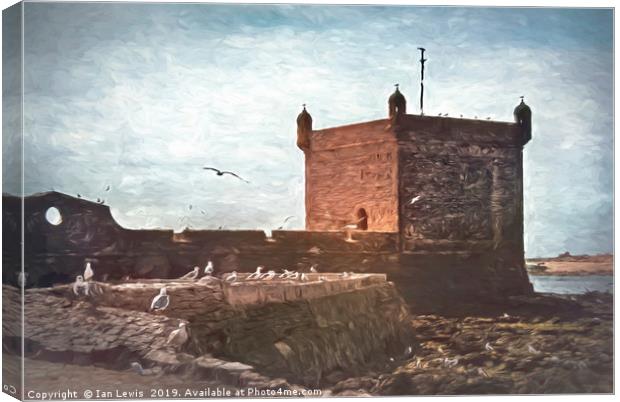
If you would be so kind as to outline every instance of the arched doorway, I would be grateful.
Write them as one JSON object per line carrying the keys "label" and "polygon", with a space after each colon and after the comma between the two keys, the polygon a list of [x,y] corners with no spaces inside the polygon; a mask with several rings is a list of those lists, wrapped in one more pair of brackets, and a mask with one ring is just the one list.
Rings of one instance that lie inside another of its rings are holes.
{"label": "arched doorway", "polygon": [[357,212],[357,228],[360,230],[368,230],[368,217],[367,213],[364,208],[360,208]]}

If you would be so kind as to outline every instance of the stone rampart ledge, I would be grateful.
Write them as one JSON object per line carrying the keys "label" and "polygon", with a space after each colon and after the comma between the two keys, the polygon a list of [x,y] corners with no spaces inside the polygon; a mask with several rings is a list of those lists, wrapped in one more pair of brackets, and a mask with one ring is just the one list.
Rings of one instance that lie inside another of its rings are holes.
{"label": "stone rampart ledge", "polygon": [[245,280],[249,274],[239,274],[240,280],[232,283],[223,282],[224,297],[227,303],[234,306],[243,305],[255,305],[267,303],[280,303],[319,298],[364,288],[374,285],[385,283],[387,279],[385,274],[351,274],[347,277],[343,277],[339,274],[331,273],[309,273],[307,281],[291,280],[279,280],[266,281],[260,280]]}

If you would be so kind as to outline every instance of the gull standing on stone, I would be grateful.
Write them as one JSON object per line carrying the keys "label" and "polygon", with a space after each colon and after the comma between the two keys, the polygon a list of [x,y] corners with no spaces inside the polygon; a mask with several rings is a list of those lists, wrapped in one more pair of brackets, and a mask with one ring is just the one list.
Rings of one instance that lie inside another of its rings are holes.
{"label": "gull standing on stone", "polygon": [[262,274],[259,278],[259,279],[264,280],[272,280],[275,276],[276,275],[275,271],[271,270],[266,273]]}
{"label": "gull standing on stone", "polygon": [[204,270],[204,274],[207,276],[211,276],[214,272],[214,269],[213,264],[211,260],[209,260],[207,264],[207,265]]}
{"label": "gull standing on stone", "polygon": [[187,331],[185,322],[181,322],[178,329],[172,331],[169,335],[166,344],[174,346],[176,349],[180,349],[187,341],[189,338]]}
{"label": "gull standing on stone", "polygon": [[88,283],[85,282],[83,276],[79,275],[78,275],[73,285],[73,291],[76,296],[79,296],[82,291],[87,297],[89,293],[88,288]]}
{"label": "gull standing on stone", "polygon": [[232,273],[225,278],[225,281],[230,282],[235,282],[237,279],[237,273],[236,271],[232,271]]}
{"label": "gull standing on stone", "polygon": [[166,287],[162,287],[160,290],[160,294],[153,298],[150,308],[151,311],[162,311],[166,309],[169,305],[170,303],[170,298],[167,294],[167,290]]}
{"label": "gull standing on stone", "polygon": [[262,270],[265,268],[262,266],[258,266],[255,272],[249,275],[246,279],[246,280],[259,279],[262,273]]}
{"label": "gull standing on stone", "polygon": [[288,278],[293,272],[286,269],[284,269],[282,274],[279,275],[280,280],[281,279]]}
{"label": "gull standing on stone", "polygon": [[197,279],[200,273],[200,267],[196,266],[195,266],[193,270],[179,278],[177,279],[185,279],[192,280]]}
{"label": "gull standing on stone", "polygon": [[94,277],[94,273],[91,267],[91,263],[87,261],[83,276],[83,278],[85,281],[89,281]]}

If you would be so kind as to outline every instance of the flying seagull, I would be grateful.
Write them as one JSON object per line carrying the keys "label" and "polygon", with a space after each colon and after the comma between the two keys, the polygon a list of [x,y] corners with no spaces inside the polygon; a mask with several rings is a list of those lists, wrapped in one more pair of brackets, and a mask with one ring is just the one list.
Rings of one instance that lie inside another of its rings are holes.
{"label": "flying seagull", "polygon": [[294,216],[289,216],[284,219],[286,220],[284,220],[282,225],[278,227],[278,231],[279,230],[283,229],[284,226],[290,219],[294,219],[296,217]]}
{"label": "flying seagull", "polygon": [[107,185],[107,187],[105,189],[106,192],[110,191],[110,185]]}
{"label": "flying seagull", "polygon": [[189,338],[187,331],[185,322],[181,322],[178,329],[172,331],[169,335],[166,344],[171,345],[178,349],[182,347],[186,343]]}
{"label": "flying seagull", "polygon": [[165,287],[161,287],[159,295],[158,295],[153,299],[150,308],[151,311],[162,311],[166,309],[169,305],[170,303],[170,298],[167,294],[167,291]]}
{"label": "flying seagull", "polygon": [[91,267],[91,263],[87,261],[84,272],[83,277],[84,280],[89,281],[94,277],[94,273]]}
{"label": "flying seagull", "polygon": [[197,279],[200,273],[200,267],[196,266],[195,266],[192,271],[180,277],[179,279],[187,279],[192,280]]}
{"label": "flying seagull", "polygon": [[420,200],[421,196],[422,195],[418,195],[418,196],[413,197],[410,202],[410,206],[411,205],[415,203]]}
{"label": "flying seagull", "polygon": [[222,176],[226,174],[232,175],[233,176],[247,183],[251,183],[233,172],[227,171],[222,171],[218,169],[211,167],[203,167],[204,170],[210,170],[216,172],[217,176]]}

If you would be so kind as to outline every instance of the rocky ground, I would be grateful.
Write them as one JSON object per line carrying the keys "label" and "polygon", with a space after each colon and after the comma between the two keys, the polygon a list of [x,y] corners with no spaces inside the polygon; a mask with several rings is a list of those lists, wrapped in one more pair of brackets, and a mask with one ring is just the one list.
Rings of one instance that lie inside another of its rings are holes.
{"label": "rocky ground", "polygon": [[[395,355],[387,361],[364,371],[355,367],[356,372],[335,371],[325,375],[319,386],[323,396],[410,395],[524,394],[561,393],[613,393],[613,300],[610,294],[593,293],[576,296],[538,296],[512,299],[508,304],[482,307],[462,306],[444,315],[414,315],[411,321],[414,337],[411,341],[411,349]],[[111,390],[124,388],[142,390],[148,398],[152,389],[203,390],[207,387],[214,389],[221,383],[217,378],[202,375],[190,369],[172,372],[164,370],[141,376],[131,371],[46,361],[32,356],[24,362],[31,387],[25,388],[40,391],[57,389],[61,385],[82,391],[96,384],[98,389]],[[260,388],[303,389],[281,379],[261,377]],[[248,386],[227,386],[233,392]]]}
{"label": "rocky ground", "polygon": [[[613,345],[612,296],[608,294],[590,293],[582,296],[553,297],[541,308],[535,308],[535,301],[530,308],[522,305],[508,306],[510,312],[493,317],[483,316],[448,317],[435,315],[418,316],[411,322],[420,346],[396,361],[384,372],[369,373],[365,376],[343,380],[328,388],[336,395],[437,395],[494,394],[593,393],[613,393]],[[568,303],[568,308],[553,309],[553,303]]]}

